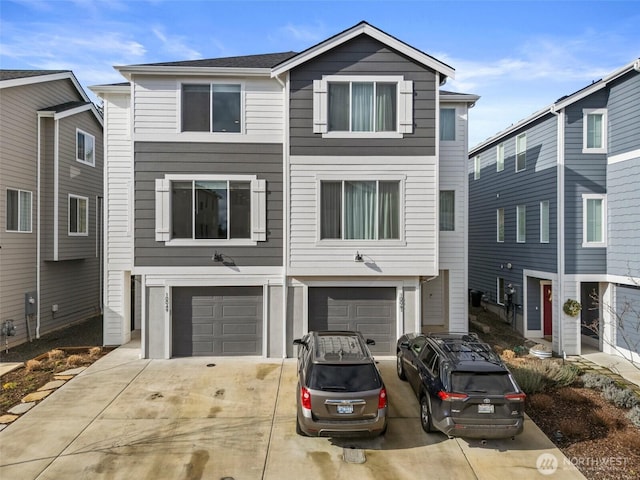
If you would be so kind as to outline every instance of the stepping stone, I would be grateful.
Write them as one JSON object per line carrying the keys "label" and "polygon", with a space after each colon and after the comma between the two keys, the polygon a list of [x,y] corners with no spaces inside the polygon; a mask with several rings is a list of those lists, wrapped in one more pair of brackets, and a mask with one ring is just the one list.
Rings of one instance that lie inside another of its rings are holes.
{"label": "stepping stone", "polygon": [[0,424],[7,424],[12,422],[18,418],[20,417],[18,415],[6,414],[1,416],[0,417]]}
{"label": "stepping stone", "polygon": [[67,370],[63,372],[58,373],[57,375],[74,375],[74,376],[79,374],[87,368],[88,367],[78,367],[76,368]]}
{"label": "stepping stone", "polygon": [[48,395],[52,393],[51,389],[45,391],[40,391],[34,392],[25,396],[22,400],[23,403],[34,402],[41,400],[48,396]]}
{"label": "stepping stone", "polygon": [[36,405],[36,402],[29,402],[25,403],[22,403],[15,406],[8,410],[9,414],[20,415],[25,413],[28,411]]}
{"label": "stepping stone", "polygon": [[58,374],[54,375],[54,377],[55,380],[62,380],[67,381],[73,378],[74,378],[75,375],[63,375]]}
{"label": "stepping stone", "polygon": [[38,391],[51,390],[57,389],[66,383],[66,381],[62,380],[56,380],[49,382],[43,386],[38,389]]}

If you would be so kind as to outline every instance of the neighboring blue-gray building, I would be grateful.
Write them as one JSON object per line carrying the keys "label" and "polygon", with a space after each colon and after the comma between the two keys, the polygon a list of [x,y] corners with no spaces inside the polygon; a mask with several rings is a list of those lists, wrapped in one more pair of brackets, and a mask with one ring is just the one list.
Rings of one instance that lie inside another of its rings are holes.
{"label": "neighboring blue-gray building", "polygon": [[[640,312],[640,244],[640,193],[637,187],[640,177],[640,63],[639,59],[584,88],[559,100],[474,147],[469,154],[469,289],[481,293],[486,305],[498,308],[502,315],[527,337],[551,339],[555,353],[580,354],[583,344],[589,344],[609,353],[620,353],[628,358],[638,355]],[[564,313],[563,306],[568,299],[578,300],[583,308],[576,317]]]}

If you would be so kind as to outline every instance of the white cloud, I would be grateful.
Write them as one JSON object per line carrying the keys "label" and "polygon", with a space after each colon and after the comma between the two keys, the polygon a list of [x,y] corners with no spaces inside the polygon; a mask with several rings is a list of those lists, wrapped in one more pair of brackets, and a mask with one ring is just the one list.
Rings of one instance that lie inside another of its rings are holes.
{"label": "white cloud", "polygon": [[280,29],[280,32],[286,36],[295,39],[293,40],[313,43],[317,43],[326,38],[325,32],[326,30],[325,26],[318,22],[315,26],[307,25],[296,25],[289,23]]}
{"label": "white cloud", "polygon": [[200,52],[188,46],[184,36],[174,35],[169,35],[165,33],[164,27],[160,26],[156,26],[152,28],[152,32],[161,43],[163,52],[165,51],[177,60],[184,60],[199,59],[203,57]]}

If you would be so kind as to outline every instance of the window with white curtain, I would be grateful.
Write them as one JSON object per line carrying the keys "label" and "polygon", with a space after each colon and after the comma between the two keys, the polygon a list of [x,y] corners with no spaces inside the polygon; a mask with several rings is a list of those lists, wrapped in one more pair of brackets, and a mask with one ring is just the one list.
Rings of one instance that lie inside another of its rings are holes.
{"label": "window with white curtain", "polygon": [[526,169],[526,150],[527,148],[526,133],[516,136],[516,172],[518,172]]}
{"label": "window with white curtain", "polygon": [[583,109],[583,153],[607,153],[607,109]]}
{"label": "window with white curtain", "polygon": [[549,243],[549,201],[541,201],[540,204],[540,243]]}
{"label": "window with white curtain", "polygon": [[583,197],[583,247],[606,247],[606,226],[607,222],[606,211],[606,196],[597,194],[585,194]]}
{"label": "window with white curtain", "polygon": [[6,231],[11,232],[31,233],[32,229],[32,192],[16,189],[7,189],[6,204]]}
{"label": "window with white curtain", "polygon": [[526,243],[526,205],[519,205],[516,207],[517,213],[517,243]]}
{"label": "window with white curtain", "polygon": [[504,219],[505,221],[504,212],[504,208],[498,208],[496,218],[497,230],[496,235],[497,233],[497,242],[504,243],[505,236]]}
{"label": "window with white curtain", "polygon": [[474,157],[474,180],[476,180],[480,179],[481,173],[481,159],[480,155],[478,155]]}
{"label": "window with white curtain", "polygon": [[328,131],[357,132],[397,132],[397,88],[396,83],[377,82],[328,82]]}
{"label": "window with white curtain", "polygon": [[455,108],[440,108],[440,141],[455,141],[455,123],[456,117],[455,112]]}
{"label": "window with white curtain", "polygon": [[504,170],[504,143],[499,143],[501,144],[497,145],[496,152],[496,168],[497,172],[500,172]]}
{"label": "window with white curtain", "polygon": [[69,199],[68,226],[68,232],[70,236],[78,235],[83,236],[88,235],[88,199],[89,198],[70,194]]}
{"label": "window with white curtain", "polygon": [[91,166],[95,166],[95,137],[92,135],[79,129],[76,129],[76,157],[77,161]]}
{"label": "window with white curtain", "polygon": [[439,200],[440,198],[440,231],[455,231],[455,191],[440,191]]}
{"label": "window with white curtain", "polygon": [[322,181],[320,187],[320,239],[370,240],[400,239],[400,181],[384,181],[380,180],[366,181]]}

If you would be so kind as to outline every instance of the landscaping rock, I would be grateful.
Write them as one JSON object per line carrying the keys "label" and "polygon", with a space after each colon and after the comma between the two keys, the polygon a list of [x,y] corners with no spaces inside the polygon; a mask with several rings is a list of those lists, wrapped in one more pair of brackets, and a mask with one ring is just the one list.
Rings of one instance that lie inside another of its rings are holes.
{"label": "landscaping rock", "polygon": [[9,414],[20,415],[25,413],[28,411],[36,405],[36,402],[29,402],[25,403],[22,403],[15,406],[8,410]]}
{"label": "landscaping rock", "polygon": [[53,392],[50,390],[46,390],[48,391],[37,391],[30,394],[29,394],[22,399],[22,403],[35,402],[43,399]]}

